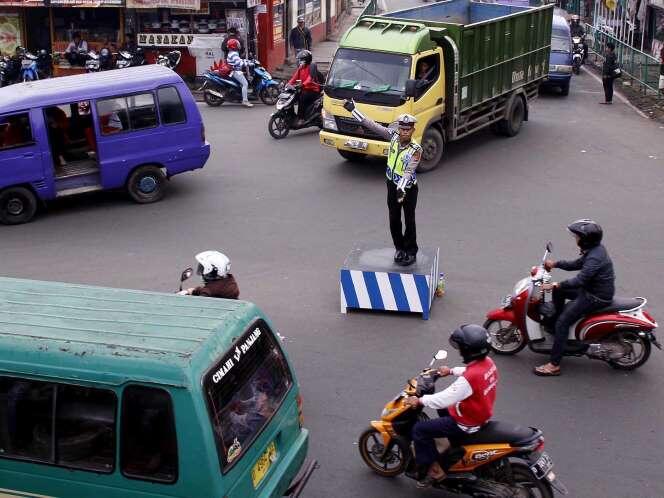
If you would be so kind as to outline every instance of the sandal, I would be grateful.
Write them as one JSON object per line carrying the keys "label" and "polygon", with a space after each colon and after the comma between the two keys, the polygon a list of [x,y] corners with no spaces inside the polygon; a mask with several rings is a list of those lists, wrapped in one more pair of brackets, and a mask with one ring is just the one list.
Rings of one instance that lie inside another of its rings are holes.
{"label": "sandal", "polygon": [[558,368],[552,367],[547,364],[534,368],[533,373],[539,376],[561,376],[561,371],[559,367]]}

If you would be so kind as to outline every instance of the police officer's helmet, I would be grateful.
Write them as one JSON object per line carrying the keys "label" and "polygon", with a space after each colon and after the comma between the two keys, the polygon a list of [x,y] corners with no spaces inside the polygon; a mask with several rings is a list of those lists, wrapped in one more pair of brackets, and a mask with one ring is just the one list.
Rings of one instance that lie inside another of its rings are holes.
{"label": "police officer's helmet", "polygon": [[574,23],[579,23],[580,21],[580,17],[577,15],[572,15],[571,18],[571,22]]}
{"label": "police officer's helmet", "polygon": [[488,354],[490,350],[489,341],[489,336],[487,331],[483,326],[472,324],[464,324],[457,328],[451,335],[449,341],[452,346],[460,352],[464,363],[468,363],[472,361],[485,358]]}
{"label": "police officer's helmet", "polygon": [[603,231],[600,225],[590,219],[580,219],[568,225],[567,230],[578,237],[578,246],[582,249],[589,249],[598,245],[601,243],[603,236]]}
{"label": "police officer's helmet", "polygon": [[308,50],[302,50],[297,53],[296,59],[297,57],[298,62],[306,64],[311,64],[312,60],[312,53]]}
{"label": "police officer's helmet", "polygon": [[398,127],[403,128],[410,128],[414,127],[417,121],[416,117],[413,116],[409,114],[401,114],[397,119],[397,121]]}

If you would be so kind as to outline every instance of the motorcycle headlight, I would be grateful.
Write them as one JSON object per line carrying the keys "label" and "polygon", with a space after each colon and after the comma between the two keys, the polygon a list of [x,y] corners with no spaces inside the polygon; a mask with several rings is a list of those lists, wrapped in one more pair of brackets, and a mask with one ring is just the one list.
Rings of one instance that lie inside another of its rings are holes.
{"label": "motorcycle headlight", "polygon": [[322,111],[323,122],[323,126],[325,130],[326,129],[334,131],[338,131],[338,127],[337,126],[335,117],[324,109]]}

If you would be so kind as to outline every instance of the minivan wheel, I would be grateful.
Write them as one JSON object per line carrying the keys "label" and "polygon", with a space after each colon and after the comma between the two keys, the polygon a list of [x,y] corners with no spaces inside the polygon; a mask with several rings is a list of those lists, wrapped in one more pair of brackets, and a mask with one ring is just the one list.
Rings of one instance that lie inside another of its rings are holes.
{"label": "minivan wheel", "polygon": [[22,187],[11,187],[0,192],[0,223],[8,225],[27,223],[33,218],[37,210],[37,200],[34,194],[29,189]]}
{"label": "minivan wheel", "polygon": [[130,176],[127,185],[127,190],[132,199],[138,203],[150,203],[159,201],[164,197],[166,185],[166,177],[160,168],[156,166],[143,166],[136,169]]}

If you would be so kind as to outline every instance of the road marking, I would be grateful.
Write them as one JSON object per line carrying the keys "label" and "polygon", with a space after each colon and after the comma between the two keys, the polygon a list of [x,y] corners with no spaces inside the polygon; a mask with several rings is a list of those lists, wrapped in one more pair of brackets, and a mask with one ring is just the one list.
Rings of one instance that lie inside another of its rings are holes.
{"label": "road marking", "polygon": [[[633,110],[639,115],[644,118],[649,119],[649,117],[642,111],[635,106],[625,97],[623,95],[620,91],[614,89],[614,94],[624,103]],[[593,78],[600,83],[603,83],[602,79],[586,68],[582,66],[582,70]]]}

